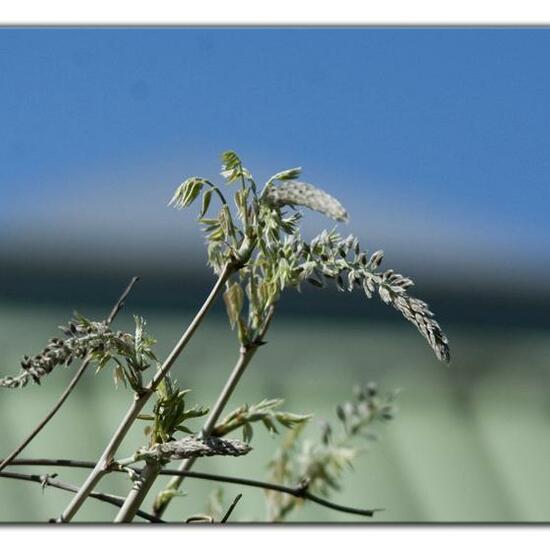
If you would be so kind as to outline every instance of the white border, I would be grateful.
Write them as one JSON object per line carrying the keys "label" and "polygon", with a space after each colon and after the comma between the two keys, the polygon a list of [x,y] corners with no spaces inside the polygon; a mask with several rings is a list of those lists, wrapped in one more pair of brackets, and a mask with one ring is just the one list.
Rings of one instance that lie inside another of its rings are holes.
{"label": "white border", "polygon": [[96,25],[367,25],[513,25],[524,24],[537,25],[550,24],[550,3],[542,0],[526,0],[512,2],[508,0],[463,0],[452,3],[441,0],[362,0],[275,0],[271,2],[256,0],[99,0],[92,1],[56,0],[3,0],[0,10],[0,24],[9,25],[75,25],[79,24]]}
{"label": "white border", "polygon": [[97,549],[97,544],[104,544],[109,548],[166,548],[168,544],[188,548],[222,548],[226,550],[265,550],[285,548],[314,548],[318,550],[326,548],[347,548],[398,549],[421,548],[425,550],[453,550],[497,548],[501,550],[527,547],[531,550],[547,550],[550,537],[549,528],[467,527],[386,527],[365,525],[360,527],[341,527],[305,526],[275,527],[258,526],[240,527],[235,526],[211,527],[196,525],[167,527],[159,526],[107,527],[103,528],[84,526],[63,526],[6,528],[1,530],[2,542],[7,549],[19,546],[43,548],[55,544],[56,550],[69,550],[89,548]]}
{"label": "white border", "polygon": [[[261,0],[153,0],[96,0],[88,3],[72,0],[19,0],[8,5],[5,0],[0,9],[0,25],[118,25],[198,25],[202,26],[227,25],[249,26],[300,25],[388,25],[487,26],[550,25],[550,3],[533,0],[511,1],[463,0],[452,5],[441,0],[387,0],[380,2],[353,0],[324,1],[318,0],[278,0],[270,4]],[[206,534],[209,544],[215,545],[218,539],[224,550],[254,548],[305,547],[316,548],[352,546],[375,548],[410,548],[418,545],[427,550],[499,547],[499,550],[528,546],[531,550],[548,547],[549,528],[509,527],[383,527],[366,525],[360,528],[319,526],[312,527],[228,527],[205,530],[205,526],[160,528],[155,526],[134,528],[106,528],[75,526],[5,526],[0,529],[3,546],[8,548],[35,543],[35,547],[47,546],[50,541],[58,550],[93,547],[104,542],[109,547],[141,548],[148,544],[158,549],[171,542],[193,548],[204,547]]]}

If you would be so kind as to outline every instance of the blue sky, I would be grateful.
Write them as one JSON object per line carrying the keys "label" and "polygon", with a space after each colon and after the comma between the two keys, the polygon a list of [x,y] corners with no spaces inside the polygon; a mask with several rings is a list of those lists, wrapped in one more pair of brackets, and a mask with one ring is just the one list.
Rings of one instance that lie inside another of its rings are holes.
{"label": "blue sky", "polygon": [[[0,246],[26,250],[76,250],[85,242],[88,251],[139,255],[143,246],[168,255],[185,231],[187,245],[195,251],[202,240],[197,231],[187,231],[194,218],[167,210],[165,205],[176,184],[189,175],[217,176],[219,152],[229,148],[237,150],[260,179],[289,166],[303,165],[305,178],[337,196],[350,209],[351,223],[345,229],[359,234],[370,248],[384,248],[399,260],[434,261],[460,273],[478,269],[504,277],[542,269],[549,275],[550,73],[548,69],[550,30],[454,29],[0,29]],[[311,224],[322,224],[314,215]]]}

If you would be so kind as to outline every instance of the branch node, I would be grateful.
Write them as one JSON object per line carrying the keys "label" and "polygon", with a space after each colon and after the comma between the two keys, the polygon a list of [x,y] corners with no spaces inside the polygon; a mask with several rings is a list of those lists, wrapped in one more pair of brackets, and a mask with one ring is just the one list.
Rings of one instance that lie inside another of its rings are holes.
{"label": "branch node", "polygon": [[50,478],[51,479],[53,479],[58,476],[57,472],[52,474],[46,474],[40,475],[40,479],[42,491],[42,493],[47,486],[48,486]]}
{"label": "branch node", "polygon": [[301,479],[295,491],[295,496],[302,498],[304,498],[306,495],[308,491],[310,484],[310,479],[307,477],[303,477],[305,478]]}

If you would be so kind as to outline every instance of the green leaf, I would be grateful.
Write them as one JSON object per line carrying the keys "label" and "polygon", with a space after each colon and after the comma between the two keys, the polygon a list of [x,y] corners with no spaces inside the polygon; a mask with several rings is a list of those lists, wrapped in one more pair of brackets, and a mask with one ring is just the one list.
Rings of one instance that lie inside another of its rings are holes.
{"label": "green leaf", "polygon": [[238,319],[244,303],[244,291],[238,282],[234,282],[226,291],[224,294],[224,301],[226,305],[227,312],[232,329],[234,327]]}
{"label": "green leaf", "polygon": [[252,424],[246,423],[243,426],[243,439],[245,443],[249,443],[252,439],[253,435],[253,429],[251,425]]}
{"label": "green leaf", "polygon": [[122,382],[125,386],[126,384],[126,380],[125,378],[123,369],[121,365],[116,365],[113,371],[113,376],[116,387],[117,385]]}
{"label": "green leaf", "polygon": [[182,414],[182,418],[185,419],[196,418],[204,416],[209,413],[209,409],[206,407],[202,407],[196,406],[191,409],[187,410]]}
{"label": "green leaf", "polygon": [[272,433],[279,433],[274,423],[270,417],[267,416],[261,419],[261,420],[264,425],[269,432]]}
{"label": "green leaf", "polygon": [[191,177],[182,183],[177,189],[169,203],[169,206],[173,206],[179,209],[189,206],[196,199],[206,182],[203,178]]}
{"label": "green leaf", "polygon": [[225,233],[223,228],[219,225],[217,226],[212,226],[208,228],[209,235],[208,238],[209,241],[223,241],[225,237]]}
{"label": "green leaf", "polygon": [[278,180],[283,181],[294,180],[300,177],[302,171],[302,167],[297,167],[282,171],[272,176],[269,181],[273,181]]}
{"label": "green leaf", "polygon": [[180,425],[175,428],[177,432],[178,431],[179,431],[190,434],[193,434],[194,432],[185,426],[184,425]]}
{"label": "green leaf", "polygon": [[226,179],[229,184],[233,183],[238,180],[242,176],[244,176],[242,164],[237,154],[233,151],[227,151],[222,154],[222,170],[221,175]]}
{"label": "green leaf", "polygon": [[290,413],[284,412],[280,412],[275,414],[275,416],[280,423],[287,428],[291,429],[297,424],[304,423],[311,419],[312,415],[301,415]]}
{"label": "green leaf", "polygon": [[237,154],[233,150],[229,150],[222,153],[221,157],[224,169],[231,170],[236,168],[241,165],[241,161]]}
{"label": "green leaf", "polygon": [[213,189],[209,189],[203,194],[201,210],[200,213],[199,218],[203,218],[207,212],[210,205],[211,200],[213,191]]}
{"label": "green leaf", "polygon": [[219,220],[216,218],[201,218],[201,223],[208,226],[218,226],[219,224]]}
{"label": "green leaf", "polygon": [[170,502],[172,498],[185,496],[185,493],[176,489],[165,489],[160,493],[155,500],[154,507],[156,509],[160,508],[165,504]]}
{"label": "green leaf", "polygon": [[142,420],[148,421],[152,421],[155,419],[153,415],[143,414],[141,414],[137,416],[137,419]]}

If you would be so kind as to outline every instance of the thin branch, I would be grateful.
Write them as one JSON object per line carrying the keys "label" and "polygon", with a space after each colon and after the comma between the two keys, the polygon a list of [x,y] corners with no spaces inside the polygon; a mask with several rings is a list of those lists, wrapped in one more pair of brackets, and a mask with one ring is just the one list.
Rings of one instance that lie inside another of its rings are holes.
{"label": "thin branch", "polygon": [[346,513],[368,517],[372,517],[375,512],[383,511],[383,509],[362,509],[340,505],[312,494],[301,485],[296,487],[291,487],[244,478],[233,477],[206,473],[202,472],[183,472],[178,469],[162,469],[159,475],[170,475],[182,477],[187,477],[233,484],[248,486],[285,493],[300,498],[314,502],[324,507]]}
{"label": "thin branch", "polygon": [[[182,478],[186,477],[211,481],[248,486],[285,493],[293,496],[314,502],[324,507],[338,511],[362,516],[371,517],[377,512],[385,511],[381,508],[373,509],[363,509],[339,505],[310,493],[304,485],[293,487],[255,480],[200,472],[182,471],[175,469],[164,468],[159,471],[159,475],[166,476],[176,476]],[[95,468],[95,462],[87,461],[63,459],[18,459],[13,462],[11,466],[52,466],[91,469]],[[122,473],[127,473],[122,469],[117,469],[116,462],[111,464],[110,471]],[[132,468],[139,476],[144,472],[144,468]]]}
{"label": "thin branch", "polygon": [[238,494],[234,500],[221,520],[221,523],[226,523],[237,504],[242,497],[242,494]]}
{"label": "thin branch", "polygon": [[66,459],[31,459],[19,458],[13,460],[10,465],[13,466],[48,466],[65,467],[83,469],[89,470],[95,468],[95,462],[89,461]]}
{"label": "thin branch", "polygon": [[208,311],[234,269],[232,264],[228,263],[220,274],[209,295],[191,323],[151,381],[139,396],[136,393],[136,398],[104,450],[95,467],[78,492],[58,519],[57,522],[67,522],[71,520],[82,505],[89,494],[109,469],[109,465],[120,445],[141,411],[157,387],[169,371],[202,321]]}
{"label": "thin branch", "polygon": [[[47,475],[24,474],[9,472],[0,473],[0,478],[4,478],[20,480],[39,483],[44,488],[48,486],[74,493],[78,492],[78,487],[59,480],[54,480],[55,474]],[[122,497],[114,495],[96,492],[92,492],[89,496],[100,501],[109,503],[117,507],[121,507],[124,501]],[[153,523],[166,523],[154,516],[140,510],[135,514]]]}
{"label": "thin branch", "polygon": [[106,324],[109,326],[114,320],[122,308],[125,304],[126,299],[132,290],[134,285],[139,281],[139,276],[134,276],[127,287],[114,306],[106,320]]}
{"label": "thin branch", "polygon": [[[91,358],[87,357],[82,364],[58,400],[52,408],[25,439],[0,465],[0,472],[9,465],[12,460],[17,457],[42,430],[53,417],[61,407],[69,396],[83,375],[89,365]],[[131,291],[133,287],[140,278],[135,276],[131,280],[127,287],[117,301],[106,320],[107,327],[111,324],[123,306],[125,300]]]}

